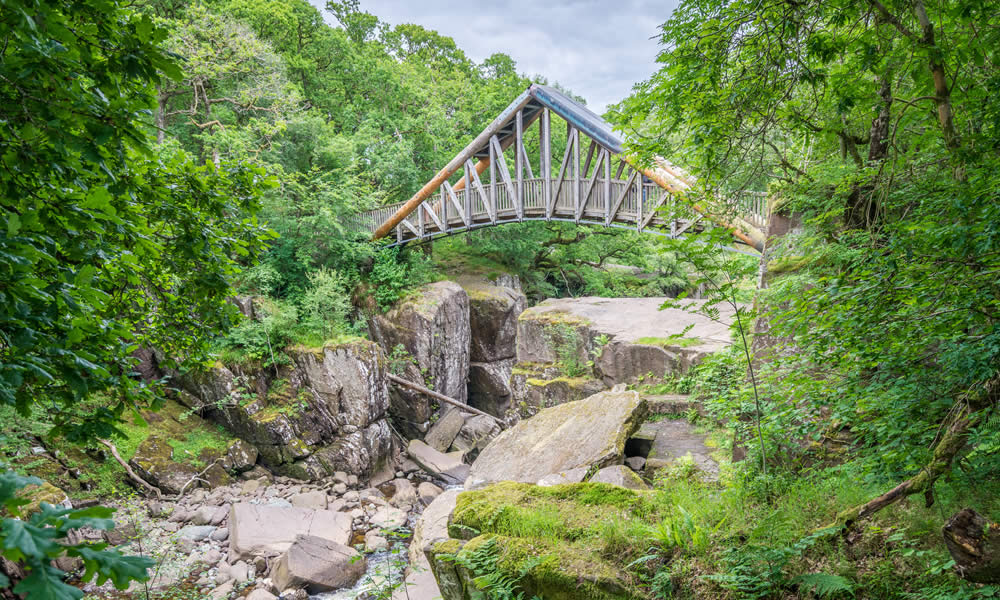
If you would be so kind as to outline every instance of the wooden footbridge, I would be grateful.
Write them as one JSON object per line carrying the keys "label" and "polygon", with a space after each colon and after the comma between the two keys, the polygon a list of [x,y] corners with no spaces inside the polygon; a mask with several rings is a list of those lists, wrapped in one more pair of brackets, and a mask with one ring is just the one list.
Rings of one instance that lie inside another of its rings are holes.
{"label": "wooden footbridge", "polygon": [[[484,227],[531,220],[554,220],[646,231],[669,237],[678,237],[709,222],[728,228],[738,243],[762,252],[767,212],[763,193],[745,192],[724,198],[692,201],[687,193],[696,182],[679,168],[660,158],[648,167],[623,154],[624,142],[602,118],[554,88],[535,84],[514,100],[492,123],[408,201],[382,207],[354,216],[353,226],[371,232],[373,239],[390,238],[393,246]],[[562,119],[566,126],[565,146],[557,170],[553,161],[553,115]],[[529,153],[526,133],[537,123],[539,131],[529,142],[536,148]]]}

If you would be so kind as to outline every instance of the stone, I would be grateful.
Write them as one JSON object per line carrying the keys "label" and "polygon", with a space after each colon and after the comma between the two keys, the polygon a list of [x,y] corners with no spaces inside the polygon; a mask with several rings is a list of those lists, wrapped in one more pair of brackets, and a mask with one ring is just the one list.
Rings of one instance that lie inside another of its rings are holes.
{"label": "stone", "polygon": [[409,548],[409,557],[411,564],[418,564],[425,553],[436,540],[448,537],[448,522],[456,506],[458,495],[462,490],[446,490],[431,502],[416,521],[413,531],[413,536]]}
{"label": "stone", "polygon": [[190,521],[195,525],[209,525],[218,507],[212,506],[202,506],[195,511]]}
{"label": "stone", "polygon": [[455,282],[441,281],[422,286],[399,302],[388,313],[376,315],[372,322],[372,337],[389,353],[398,345],[402,345],[416,363],[419,370],[426,373],[435,391],[464,402],[467,396],[466,384],[468,377],[471,334],[468,294]]}
{"label": "stone", "polygon": [[473,415],[465,419],[465,423],[455,439],[452,446],[455,450],[463,452],[466,460],[474,460],[482,450],[502,431],[496,419],[483,415]]}
{"label": "stone", "polygon": [[229,594],[234,590],[234,583],[231,581],[226,581],[211,591],[210,596],[212,600],[223,600],[229,597]]}
{"label": "stone", "polygon": [[455,439],[465,424],[465,419],[461,412],[456,408],[450,408],[445,410],[440,418],[430,428],[424,438],[425,443],[440,452],[447,452]]}
{"label": "stone", "polygon": [[254,571],[250,565],[244,561],[241,560],[229,566],[229,572],[232,580],[236,585],[250,580]]}
{"label": "stone", "polygon": [[327,494],[320,490],[315,490],[294,495],[289,498],[290,503],[294,507],[314,509],[318,509],[322,510],[327,508],[328,502]]}
{"label": "stone", "polygon": [[196,542],[206,540],[216,531],[216,527],[208,525],[190,525],[179,530],[177,534],[178,538],[182,538],[190,539]]}
{"label": "stone", "polygon": [[277,555],[287,550],[298,535],[308,535],[325,539],[345,545],[349,542],[352,530],[350,517],[346,513],[300,508],[283,508],[239,503],[232,506],[229,521],[230,534],[229,539],[231,555],[241,558],[249,558],[257,555],[270,556]]}
{"label": "stone", "polygon": [[166,440],[157,435],[149,435],[138,447],[129,463],[139,476],[158,488],[166,494],[178,494],[186,484],[199,474],[197,470],[189,464],[173,460],[173,450]]}
{"label": "stone", "polygon": [[385,537],[378,535],[378,530],[373,529],[365,534],[365,552],[370,553],[383,550],[387,550],[389,546],[388,541]]}
{"label": "stone", "polygon": [[229,529],[225,527],[221,527],[211,534],[210,539],[214,541],[224,541],[228,540],[229,534]]}
{"label": "stone", "polygon": [[345,545],[326,539],[308,535],[299,535],[288,549],[278,560],[273,570],[272,578],[277,589],[284,590],[294,587],[304,587],[312,594],[351,586],[361,578],[366,569],[366,560],[357,551]]}
{"label": "stone", "polygon": [[240,494],[243,495],[255,495],[259,489],[263,487],[266,484],[260,479],[254,479],[245,481],[241,487]]}
{"label": "stone", "polygon": [[625,459],[625,463],[628,467],[634,471],[642,471],[645,466],[646,462],[646,458],[639,456],[633,456]]}
{"label": "stone", "polygon": [[[389,387],[390,401],[390,412],[392,420],[403,436],[409,439],[421,438],[428,430],[433,412],[433,402],[431,398],[413,389],[398,385],[393,385]],[[423,375],[416,364],[403,358],[391,361],[393,368],[402,379],[420,384],[425,384]]]}
{"label": "stone", "polygon": [[245,598],[247,600],[277,600],[277,596],[264,589],[260,588],[256,588],[249,593]]}
{"label": "stone", "polygon": [[444,491],[441,488],[429,482],[421,482],[417,487],[417,493],[420,500],[425,506],[428,505]]}
{"label": "stone", "polygon": [[477,409],[497,417],[502,417],[510,407],[513,393],[510,385],[510,381],[515,359],[506,359],[488,363],[470,362],[468,390],[468,404]]}
{"label": "stone", "polygon": [[593,476],[588,481],[592,483],[605,483],[627,488],[642,490],[649,489],[649,486],[633,471],[627,467],[622,465],[613,465],[601,469]]}
{"label": "stone", "polygon": [[229,470],[236,473],[242,473],[248,471],[253,468],[256,463],[258,455],[258,451],[255,447],[240,439],[236,439],[227,446],[224,466]]}
{"label": "stone", "polygon": [[407,513],[391,506],[385,506],[377,509],[369,520],[370,524],[374,527],[384,530],[393,530],[398,529],[406,525],[407,521]]}
{"label": "stone", "polygon": [[395,489],[395,491],[390,501],[391,504],[399,508],[412,506],[416,504],[418,499],[417,490],[409,480],[402,478],[397,478],[391,482]]}
{"label": "stone", "polygon": [[491,362],[515,357],[516,349],[515,343],[518,317],[526,308],[527,300],[524,294],[518,289],[462,280],[461,284],[469,298],[470,344],[470,360],[476,362]]}
{"label": "stone", "polygon": [[410,440],[407,449],[407,454],[428,473],[449,483],[458,485],[463,484],[468,475],[469,467],[462,461],[462,453],[441,453],[419,440]]}
{"label": "stone", "polygon": [[340,495],[345,494],[348,490],[347,485],[343,483],[336,483],[332,489],[334,493]]}
{"label": "stone", "polygon": [[259,575],[263,575],[267,570],[268,563],[266,558],[260,556],[253,558],[253,565],[255,572]]}
{"label": "stone", "polygon": [[346,502],[358,502],[360,498],[359,492],[355,490],[351,490],[344,493],[341,499]]}
{"label": "stone", "polygon": [[585,399],[606,389],[602,381],[591,376],[569,377],[563,375],[562,370],[558,366],[518,363],[512,370],[510,382],[512,398],[517,404],[516,409],[520,418],[529,418],[543,409],[566,403]]}
{"label": "stone", "polygon": [[578,483],[583,481],[589,471],[589,467],[580,467],[564,471],[550,474],[538,480],[537,485],[545,487],[555,485],[573,483]]}
{"label": "stone", "polygon": [[466,485],[466,489],[474,489],[497,481],[514,481],[534,483],[546,475],[581,467],[593,466],[600,467],[622,463],[625,443],[646,417],[646,403],[636,391],[624,392],[602,392],[580,401],[568,403],[546,409],[500,434],[483,450],[471,468]]}
{"label": "stone", "polygon": [[190,538],[181,537],[175,540],[175,550],[182,555],[189,555],[194,552],[198,545],[196,541]]}

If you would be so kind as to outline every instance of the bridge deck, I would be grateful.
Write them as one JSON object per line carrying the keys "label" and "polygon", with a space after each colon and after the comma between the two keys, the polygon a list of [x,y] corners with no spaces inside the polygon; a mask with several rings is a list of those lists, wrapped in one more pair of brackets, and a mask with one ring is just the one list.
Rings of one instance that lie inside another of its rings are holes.
{"label": "bridge deck", "polygon": [[[395,231],[395,243],[430,239],[437,236],[485,226],[528,220],[559,220],[608,226],[626,227],[640,231],[651,227],[666,235],[679,236],[698,222],[702,217],[681,203],[671,203],[670,193],[654,183],[633,184],[621,179],[612,179],[606,187],[604,178],[588,181],[566,181],[560,186],[558,181],[549,181],[551,197],[555,198],[554,206],[546,207],[545,179],[536,177],[522,179],[523,203],[517,201],[517,189],[512,196],[502,182],[473,187],[455,191],[442,186],[441,197],[427,200],[401,222]],[[731,210],[761,228],[766,222],[765,194],[757,192],[742,192],[729,202]],[[355,227],[372,233],[405,203],[399,203],[381,207],[355,216],[352,223]],[[578,195],[574,194],[573,185],[579,185]]]}

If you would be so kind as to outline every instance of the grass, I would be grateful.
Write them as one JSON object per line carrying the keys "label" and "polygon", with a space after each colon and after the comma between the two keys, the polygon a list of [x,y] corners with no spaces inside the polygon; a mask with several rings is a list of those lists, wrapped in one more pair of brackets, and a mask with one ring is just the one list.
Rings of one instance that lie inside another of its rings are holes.
{"label": "grass", "polygon": [[523,484],[503,483],[459,495],[451,532],[465,531],[481,538],[497,537],[500,548],[536,548],[518,561],[499,562],[513,573],[529,559],[550,555],[572,563],[577,578],[613,571],[620,582],[638,595],[648,595],[655,577],[670,579],[675,598],[750,598],[744,586],[756,581],[770,591],[761,597],[809,598],[808,594],[795,596],[795,582],[799,576],[824,574],[843,578],[854,590],[856,598],[907,599],[940,592],[956,599],[976,597],[973,590],[949,572],[949,556],[939,535],[943,521],[968,504],[996,521],[1000,515],[1000,481],[974,482],[956,479],[938,484],[936,505],[926,508],[922,498],[910,498],[881,512],[861,526],[848,544],[840,537],[818,534],[841,509],[859,504],[886,490],[887,483],[873,483],[851,467],[836,467],[797,477],[786,474],[773,477],[765,488],[760,481],[726,465],[721,484],[678,476],[657,481],[652,492],[638,492],[601,484],[571,484],[541,488]]}
{"label": "grass", "polygon": [[641,337],[636,340],[636,344],[658,346],[666,349],[673,348],[686,348],[696,346],[703,343],[701,339],[696,337]]}

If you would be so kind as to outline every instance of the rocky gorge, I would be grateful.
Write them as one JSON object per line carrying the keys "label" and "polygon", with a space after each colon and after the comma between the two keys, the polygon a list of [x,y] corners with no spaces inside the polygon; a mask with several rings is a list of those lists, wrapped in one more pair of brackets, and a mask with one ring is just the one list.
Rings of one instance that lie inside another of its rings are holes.
{"label": "rocky gorge", "polygon": [[[219,600],[237,595],[263,600],[275,597],[376,597],[379,590],[405,577],[402,598],[470,599],[470,571],[440,557],[482,544],[483,523],[466,520],[465,502],[482,502],[541,486],[613,486],[641,496],[651,473],[676,458],[653,450],[677,433],[646,421],[650,413],[678,412],[684,400],[647,396],[626,388],[680,374],[707,354],[728,345],[727,325],[681,310],[658,311],[662,299],[551,299],[529,308],[515,278],[468,278],[430,283],[370,321],[370,337],[313,348],[286,348],[287,361],[276,367],[216,363],[202,372],[163,372],[151,353],[143,372],[172,381],[175,397],[128,461],[135,474],[155,488],[160,499],[127,505],[118,528],[126,533],[108,542],[160,559],[152,588],[184,584]],[[223,432],[224,442],[187,461],[166,439],[199,427]],[[709,451],[695,434],[691,447],[706,473],[712,472]],[[253,299],[241,299],[241,311],[254,319]],[[453,400],[450,404],[420,391],[424,387]],[[414,387],[392,383],[391,376],[413,383]],[[551,589],[545,597],[562,597]]]}

